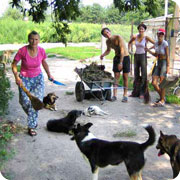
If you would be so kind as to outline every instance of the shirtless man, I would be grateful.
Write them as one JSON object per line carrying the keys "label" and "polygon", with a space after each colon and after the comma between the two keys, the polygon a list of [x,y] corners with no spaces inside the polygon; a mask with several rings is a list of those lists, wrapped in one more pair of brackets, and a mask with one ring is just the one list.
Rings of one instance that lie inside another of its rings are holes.
{"label": "shirtless man", "polygon": [[114,85],[112,101],[118,100],[117,99],[117,88],[119,83],[120,73],[123,69],[123,82],[124,90],[122,102],[127,102],[128,100],[127,96],[128,86],[128,74],[130,71],[130,60],[128,52],[124,41],[121,36],[117,35],[111,35],[111,31],[107,28],[103,28],[101,32],[101,33],[107,40],[106,39],[107,48],[105,52],[100,56],[100,59],[103,60],[104,56],[108,55],[110,52],[112,47],[113,50],[114,48],[115,54],[115,56],[113,60],[113,70],[115,79],[115,83]]}

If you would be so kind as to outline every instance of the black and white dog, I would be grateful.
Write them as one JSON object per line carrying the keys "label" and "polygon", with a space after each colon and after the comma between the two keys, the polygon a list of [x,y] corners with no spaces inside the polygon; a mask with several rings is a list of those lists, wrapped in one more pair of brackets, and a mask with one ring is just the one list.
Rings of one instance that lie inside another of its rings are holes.
{"label": "black and white dog", "polygon": [[93,105],[94,106],[90,106],[84,110],[83,114],[87,116],[95,115],[99,115],[103,116],[104,115],[108,115],[108,113],[104,111],[97,106]]}
{"label": "black and white dog", "polygon": [[71,140],[75,140],[80,150],[83,154],[89,161],[91,167],[92,175],[92,180],[98,180],[98,168],[100,167],[104,167],[108,165],[117,165],[123,162],[125,163],[127,170],[131,180],[142,180],[141,172],[143,167],[145,163],[144,156],[144,152],[147,148],[148,146],[152,145],[155,141],[155,134],[154,129],[150,126],[145,127],[145,128],[149,135],[149,137],[147,141],[141,144],[135,142],[121,141],[112,142],[103,140],[96,138],[93,134],[89,132],[89,128],[93,125],[92,123],[88,123],[83,126],[79,124],[72,131],[74,134]]}
{"label": "black and white dog", "polygon": [[74,122],[75,124],[76,119],[82,115],[82,111],[77,110],[73,110],[69,112],[66,117],[60,119],[56,119],[50,120],[47,122],[47,128],[49,131],[56,132],[62,132],[68,134],[69,134],[73,127],[74,127]]}

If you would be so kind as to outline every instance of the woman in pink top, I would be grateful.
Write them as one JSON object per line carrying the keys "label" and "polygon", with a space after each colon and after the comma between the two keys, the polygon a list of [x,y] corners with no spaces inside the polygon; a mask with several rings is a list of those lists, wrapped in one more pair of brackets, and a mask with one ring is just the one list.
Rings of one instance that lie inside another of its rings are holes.
{"label": "woman in pink top", "polygon": [[145,88],[146,88],[147,72],[147,61],[145,48],[148,42],[152,42],[150,43],[154,44],[154,41],[149,37],[144,34],[147,28],[146,25],[142,24],[139,24],[139,26],[137,28],[139,32],[137,35],[132,37],[128,44],[128,49],[130,54],[132,54],[132,52],[130,50],[131,44],[135,41],[136,51],[134,55],[134,80],[135,84],[134,82],[135,85],[137,81],[138,83],[141,77],[141,83],[140,96],[138,97],[143,98],[144,98]]}
{"label": "woman in pink top", "polygon": [[[47,74],[48,78],[53,78],[50,73],[48,65],[45,59],[46,59],[46,54],[44,49],[38,46],[39,40],[40,42],[40,37],[38,33],[34,31],[32,31],[28,36],[28,40],[29,44],[19,49],[17,53],[14,58],[14,60],[12,64],[12,69],[16,82],[16,83],[19,87],[19,101],[22,106],[23,109],[28,116],[27,121],[28,119],[28,132],[31,136],[35,136],[37,134],[35,130],[38,124],[37,122],[38,118],[38,111],[37,111],[32,107],[31,102],[26,94],[20,87],[22,83],[30,92],[31,93],[42,101],[44,96],[44,78],[41,69],[41,63]],[[19,75],[17,69],[17,65],[20,60],[21,62],[21,69]]]}

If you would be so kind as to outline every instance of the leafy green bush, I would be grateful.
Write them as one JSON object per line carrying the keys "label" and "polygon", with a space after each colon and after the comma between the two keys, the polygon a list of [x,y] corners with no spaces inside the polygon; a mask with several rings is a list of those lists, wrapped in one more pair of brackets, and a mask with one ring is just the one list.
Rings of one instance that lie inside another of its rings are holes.
{"label": "leafy green bush", "polygon": [[10,88],[10,82],[8,78],[8,76],[7,78],[3,71],[1,67],[0,69],[0,116],[4,116],[8,111],[9,100],[13,97],[13,94]]}
{"label": "leafy green bush", "polygon": [[101,32],[101,26],[100,24],[96,24],[80,23],[72,23],[71,25],[70,23],[70,28],[71,32],[67,37],[68,41],[71,42],[99,42],[101,39],[100,30]]}
{"label": "leafy green bush", "polygon": [[180,104],[180,98],[179,98],[175,95],[171,94],[167,94],[169,95],[166,95],[166,102],[172,104]]}
{"label": "leafy green bush", "polygon": [[[19,44],[23,43],[27,43],[27,37],[29,33],[33,30],[37,31],[40,34],[41,38],[41,42],[58,42],[58,40],[54,34],[55,34],[55,30],[52,26],[51,22],[45,22],[40,24],[36,24],[30,21],[16,20],[9,18],[1,18],[0,21],[0,44],[18,43]],[[68,42],[72,42],[76,43],[81,42],[100,42],[101,40],[101,34],[100,34],[102,26],[101,24],[79,23],[72,23],[70,24],[69,24],[71,32],[71,33],[67,35],[67,38]],[[131,26],[129,25],[120,25],[115,24],[117,25],[107,25],[111,30],[113,35],[114,34],[118,34],[122,36],[125,40],[127,42],[129,41],[131,32]]]}

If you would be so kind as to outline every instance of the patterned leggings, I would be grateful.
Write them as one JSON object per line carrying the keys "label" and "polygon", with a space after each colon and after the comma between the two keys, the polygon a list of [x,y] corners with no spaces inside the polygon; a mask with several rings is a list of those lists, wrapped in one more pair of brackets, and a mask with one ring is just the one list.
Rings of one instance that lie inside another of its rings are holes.
{"label": "patterned leggings", "polygon": [[[38,76],[31,78],[20,75],[20,77],[22,80],[23,84],[31,94],[38,98],[42,101],[44,96],[44,78],[42,73],[41,72]],[[37,122],[38,118],[38,111],[35,110],[32,106],[31,102],[25,92],[19,87],[19,101],[22,106],[23,109],[28,116],[27,120],[28,122],[28,128],[36,128],[38,124]]]}

